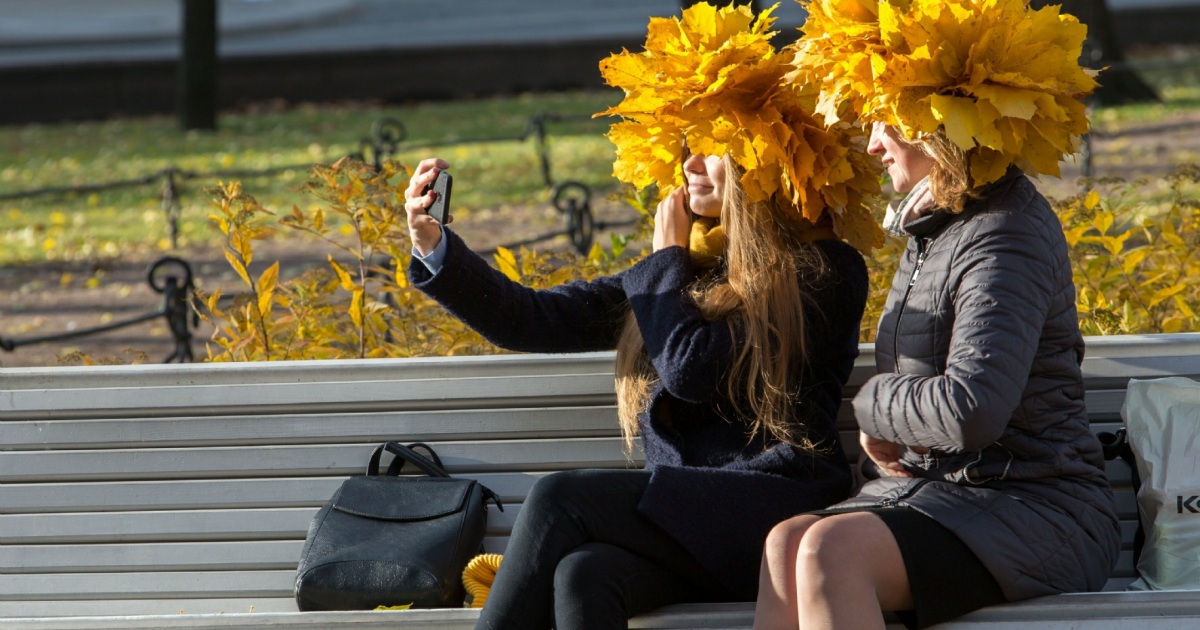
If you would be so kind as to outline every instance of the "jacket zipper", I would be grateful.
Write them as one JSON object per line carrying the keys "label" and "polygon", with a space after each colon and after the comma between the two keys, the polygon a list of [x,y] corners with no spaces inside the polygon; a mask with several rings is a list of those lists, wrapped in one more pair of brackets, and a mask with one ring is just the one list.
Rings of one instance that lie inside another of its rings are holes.
{"label": "jacket zipper", "polygon": [[893,356],[894,364],[893,371],[898,372],[899,348],[899,339],[900,325],[907,302],[912,289],[918,278],[922,269],[931,239],[917,237],[917,255],[914,267],[898,310],[893,337]]}

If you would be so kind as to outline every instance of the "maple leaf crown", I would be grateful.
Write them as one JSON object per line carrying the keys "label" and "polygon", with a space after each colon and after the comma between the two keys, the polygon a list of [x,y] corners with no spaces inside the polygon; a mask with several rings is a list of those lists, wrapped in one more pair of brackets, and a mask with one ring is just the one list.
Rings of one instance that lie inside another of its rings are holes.
{"label": "maple leaf crown", "polygon": [[1033,11],[1026,0],[798,0],[808,13],[800,39],[789,48],[794,68],[787,79],[818,88],[816,111],[829,123],[851,119],[881,122],[896,127],[907,140],[940,131],[966,154],[976,187],[996,180],[1014,163],[1029,175],[1059,175],[1059,160],[1078,150],[1080,136],[1089,129],[1083,98],[1096,89],[1095,73],[1078,64],[1087,27],[1055,5]]}
{"label": "maple leaf crown", "polygon": [[651,18],[643,53],[620,52],[599,62],[605,82],[624,91],[622,102],[596,116],[615,115],[623,119],[612,125],[607,135],[617,148],[613,176],[640,189],[656,185],[664,196],[682,183],[683,141],[691,152],[703,155],[729,155],[742,171],[740,183],[750,204],[775,199],[788,201],[813,223],[829,212],[836,234],[864,252],[882,244],[882,235],[868,209],[879,192],[880,162],[865,153],[867,138],[858,126],[842,123],[827,126],[815,117],[816,94],[783,79],[791,67],[771,44],[774,5],[756,16],[745,6],[717,8],[704,2],[686,8],[678,18]]}

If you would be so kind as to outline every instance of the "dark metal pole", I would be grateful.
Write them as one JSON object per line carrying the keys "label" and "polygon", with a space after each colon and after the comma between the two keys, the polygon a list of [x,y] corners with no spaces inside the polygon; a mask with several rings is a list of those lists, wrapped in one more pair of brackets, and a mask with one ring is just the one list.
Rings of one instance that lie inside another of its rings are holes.
{"label": "dark metal pole", "polygon": [[182,128],[186,130],[215,130],[217,125],[216,117],[217,73],[217,0],[182,0],[182,42],[177,85],[177,109]]}

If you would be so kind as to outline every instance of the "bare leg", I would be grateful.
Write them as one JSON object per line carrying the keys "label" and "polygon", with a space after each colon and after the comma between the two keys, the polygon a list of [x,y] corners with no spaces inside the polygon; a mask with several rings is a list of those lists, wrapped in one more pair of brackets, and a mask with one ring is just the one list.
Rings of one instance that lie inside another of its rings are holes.
{"label": "bare leg", "polygon": [[797,601],[796,562],[801,541],[807,530],[821,520],[819,516],[802,515],[794,517],[776,525],[766,538],[760,572],[758,596],[755,610],[754,630],[797,629],[799,624]]}
{"label": "bare leg", "polygon": [[905,566],[897,543],[890,530],[879,517],[867,512],[830,516],[809,529],[801,541],[797,562],[798,605],[803,612],[801,628],[808,630],[840,628],[885,628],[882,610],[904,610],[912,607],[912,599]]}
{"label": "bare leg", "polygon": [[889,528],[874,514],[859,512],[826,517],[800,516],[780,524],[769,535],[765,549],[755,624],[755,630],[791,629],[816,630],[829,628],[884,629],[883,610],[904,610],[912,607],[911,593],[901,553]]}

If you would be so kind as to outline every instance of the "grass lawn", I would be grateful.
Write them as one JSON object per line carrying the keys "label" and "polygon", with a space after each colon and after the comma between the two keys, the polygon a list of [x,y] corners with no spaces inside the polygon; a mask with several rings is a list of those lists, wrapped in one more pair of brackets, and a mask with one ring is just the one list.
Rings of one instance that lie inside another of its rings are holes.
{"label": "grass lawn", "polygon": [[[245,189],[275,210],[316,202],[296,192],[313,162],[331,162],[361,149],[361,142],[379,119],[398,119],[408,132],[397,159],[410,165],[435,154],[452,162],[457,176],[454,198],[456,212],[546,199],[546,191],[534,138],[519,141],[531,116],[543,112],[577,117],[596,113],[620,100],[615,92],[582,92],[390,107],[373,105],[301,106],[280,111],[223,112],[216,133],[182,132],[172,117],[0,128],[0,195],[21,191],[142,179],[171,167],[198,174],[296,167],[268,177],[241,177]],[[109,191],[40,196],[32,199],[0,200],[0,264],[149,254],[170,248],[169,231],[162,202],[162,177],[152,183]],[[554,179],[575,179],[602,189],[616,185],[611,176],[612,148],[602,134],[608,125],[603,119],[546,123]],[[214,242],[218,234],[209,226],[206,189],[229,177],[206,176],[182,179],[180,245]]]}

